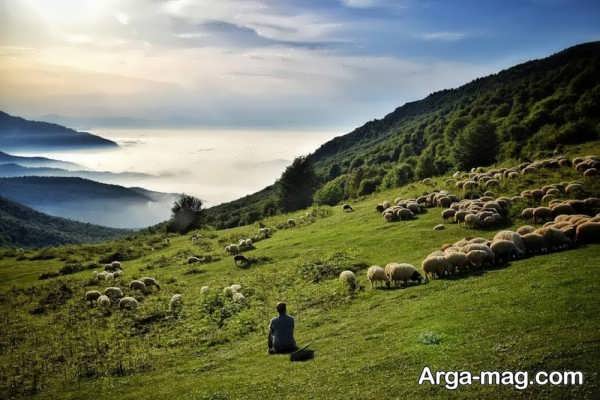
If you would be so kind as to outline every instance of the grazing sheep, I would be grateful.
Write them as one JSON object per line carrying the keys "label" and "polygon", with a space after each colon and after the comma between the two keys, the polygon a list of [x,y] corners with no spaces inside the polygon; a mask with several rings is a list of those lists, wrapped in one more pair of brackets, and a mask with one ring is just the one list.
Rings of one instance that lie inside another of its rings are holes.
{"label": "grazing sheep", "polygon": [[202,286],[200,290],[201,295],[202,294],[206,294],[208,293],[210,289],[209,290],[209,286]]}
{"label": "grazing sheep", "polygon": [[231,287],[229,286],[225,287],[224,287],[222,292],[224,296],[229,297],[231,297],[233,294],[234,293]]}
{"label": "grazing sheep", "polygon": [[155,278],[149,277],[143,277],[138,280],[142,282],[143,282],[147,289],[148,288],[155,287],[159,290],[160,290],[160,286],[158,282]]}
{"label": "grazing sheep", "polygon": [[111,264],[114,269],[122,269],[122,266],[120,261],[113,261]]}
{"label": "grazing sheep", "polygon": [[461,270],[466,267],[468,263],[468,259],[465,253],[457,251],[451,251],[444,256],[449,266],[449,272],[454,273]]}
{"label": "grazing sheep", "polygon": [[516,247],[521,255],[525,254],[526,248],[519,233],[508,230],[498,231],[491,241],[504,240],[508,240],[514,243]]}
{"label": "grazing sheep", "polygon": [[[190,256],[189,258],[188,256],[187,263],[190,264],[191,264],[199,262],[200,260],[199,258],[194,256]],[[227,247],[226,250],[227,252]]]}
{"label": "grazing sheep", "polygon": [[[517,247],[513,241],[502,239],[492,241],[490,248],[494,253],[496,261],[497,260],[501,263],[509,260],[518,258],[520,255],[524,254]],[[522,238],[521,241],[522,244]]]}
{"label": "grazing sheep", "polygon": [[169,304],[169,309],[171,313],[175,314],[179,313],[182,309],[183,305],[183,298],[181,294],[174,294],[171,298]]}
{"label": "grazing sheep", "polygon": [[99,291],[95,290],[90,290],[85,293],[85,300],[88,301],[90,306],[92,306],[98,299],[102,294]]}
{"label": "grazing sheep", "polygon": [[296,222],[295,219],[291,219],[291,218],[287,220],[287,224],[289,227],[293,227],[296,226]]}
{"label": "grazing sheep", "polygon": [[384,268],[381,267],[376,265],[372,265],[367,271],[367,277],[370,283],[372,288],[374,287],[376,282],[383,282],[387,283],[387,277]]}
{"label": "grazing sheep", "polygon": [[480,224],[481,222],[479,216],[475,214],[467,214],[464,221],[466,226],[469,228],[477,228]]}
{"label": "grazing sheep", "polygon": [[244,255],[238,254],[233,257],[235,265],[241,267],[246,267],[250,265],[250,260],[246,257]]}
{"label": "grazing sheep", "polygon": [[354,291],[357,287],[357,281],[354,272],[353,272],[349,270],[345,270],[340,273],[339,277],[339,281],[350,289]]}
{"label": "grazing sheep", "polygon": [[481,268],[489,257],[487,253],[485,251],[481,250],[472,250],[468,252],[467,253],[467,258],[470,264],[476,268]]}
{"label": "grazing sheep", "polygon": [[117,270],[112,273],[113,274],[113,278],[115,279],[122,276],[123,272],[122,270]]}
{"label": "grazing sheep", "polygon": [[457,211],[453,209],[449,208],[451,209],[446,209],[442,211],[441,215],[444,221],[446,221],[455,217]]}
{"label": "grazing sheep", "polygon": [[350,212],[354,211],[351,205],[348,204],[344,204],[342,208],[344,212]]}
{"label": "grazing sheep", "polygon": [[98,297],[97,302],[98,306],[105,308],[107,308],[111,306],[111,301],[109,297],[105,295],[102,295]]}
{"label": "grazing sheep", "polygon": [[547,207],[536,207],[533,211],[533,219],[534,223],[538,223],[540,221],[546,221],[551,220],[555,217],[554,216],[553,210]]}
{"label": "grazing sheep", "polygon": [[377,204],[376,207],[376,211],[380,213],[382,213],[385,209],[382,204]]}
{"label": "grazing sheep", "polygon": [[585,170],[583,174],[584,177],[594,177],[598,175],[598,169],[594,168],[590,168],[586,170]]}
{"label": "grazing sheep", "polygon": [[439,225],[434,226],[433,230],[438,231],[446,229],[444,228],[446,227],[442,224],[437,224]]}
{"label": "grazing sheep", "polygon": [[105,280],[109,281],[110,279],[110,281],[114,280],[115,276],[114,273],[110,272],[105,272],[104,277],[105,275]]}
{"label": "grazing sheep", "polygon": [[130,282],[129,287],[130,289],[135,291],[139,291],[146,294],[147,288],[144,282],[140,280],[134,280]]}
{"label": "grazing sheep", "polygon": [[119,304],[119,308],[124,309],[133,310],[137,309],[137,308],[139,304],[137,300],[135,298],[131,297],[124,297],[120,299]]}
{"label": "grazing sheep", "polygon": [[572,183],[568,185],[567,185],[565,189],[565,193],[570,195],[574,195],[584,192],[583,187],[581,184],[577,183]]}
{"label": "grazing sheep", "polygon": [[528,254],[538,254],[547,252],[547,247],[546,242],[543,236],[537,233],[533,232],[534,233],[529,233],[522,236],[523,241],[526,247]]}
{"label": "grazing sheep", "polygon": [[543,236],[548,249],[556,251],[565,249],[571,247],[571,241],[563,231],[554,227],[547,227],[536,230],[536,232]]}
{"label": "grazing sheep", "polygon": [[246,300],[245,296],[242,293],[238,292],[234,292],[232,296],[232,300],[235,302],[242,303]]}
{"label": "grazing sheep", "polygon": [[600,243],[600,222],[585,222],[577,226],[576,231],[576,239],[577,243]]}
{"label": "grazing sheep", "polygon": [[116,302],[116,300],[122,298],[123,294],[122,290],[118,287],[109,287],[104,290],[104,294],[109,297],[111,301]]}
{"label": "grazing sheep", "polygon": [[427,279],[431,279],[438,278],[442,277],[447,270],[448,263],[443,252],[441,256],[429,256],[423,261],[421,266],[424,273]]}
{"label": "grazing sheep", "polygon": [[576,214],[576,212],[572,205],[568,203],[561,203],[552,207],[551,208],[554,214],[557,215],[565,214],[567,215]]}
{"label": "grazing sheep", "polygon": [[388,282],[390,282],[396,285],[400,282],[407,286],[409,281],[422,281],[422,276],[415,267],[409,264],[403,263],[388,263],[385,268],[385,274]]}
{"label": "grazing sheep", "polygon": [[231,285],[230,286],[231,290],[235,293],[235,292],[239,292],[242,288],[243,287],[239,284],[233,284]]}
{"label": "grazing sheep", "polygon": [[534,232],[536,228],[530,225],[525,225],[520,227],[519,227],[516,232],[520,235],[522,236],[526,234]]}

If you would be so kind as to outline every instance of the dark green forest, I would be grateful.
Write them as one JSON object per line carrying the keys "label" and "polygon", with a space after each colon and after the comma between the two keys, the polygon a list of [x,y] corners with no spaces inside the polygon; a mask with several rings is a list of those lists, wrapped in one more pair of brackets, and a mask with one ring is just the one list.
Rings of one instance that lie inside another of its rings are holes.
{"label": "dark green forest", "polygon": [[[600,128],[600,41],[575,46],[543,59],[530,61],[471,82],[458,88],[436,92],[419,101],[407,103],[381,119],[371,121],[345,135],[330,140],[305,158],[317,175],[313,189],[315,203],[332,205],[344,200],[370,194],[381,189],[396,187],[412,181],[442,174],[454,170],[463,170],[508,161],[533,159],[560,152],[562,145],[581,143],[597,139]],[[298,175],[290,172],[291,165],[278,182],[252,195],[208,209],[207,216],[209,222],[219,228],[249,224],[263,217],[291,209],[286,207],[282,190],[302,180],[284,182],[284,177]],[[302,196],[307,192],[303,186]]]}

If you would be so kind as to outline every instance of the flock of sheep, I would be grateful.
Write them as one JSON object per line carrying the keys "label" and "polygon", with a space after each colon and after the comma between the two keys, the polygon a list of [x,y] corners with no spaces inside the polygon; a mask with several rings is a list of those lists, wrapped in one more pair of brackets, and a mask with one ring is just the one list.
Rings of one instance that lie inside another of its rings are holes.
{"label": "flock of sheep", "polygon": [[[123,290],[117,286],[111,286],[105,288],[102,292],[98,290],[90,290],[85,293],[84,297],[90,306],[96,305],[106,310],[110,309],[113,305],[117,305],[121,309],[136,310],[139,304],[138,300],[132,296],[125,296]],[[105,270],[100,272],[94,271],[93,274],[92,283],[97,284],[101,281],[115,280],[123,274],[122,264],[118,261],[114,261],[104,265]],[[144,295],[151,293],[153,289],[160,290],[160,286],[157,280],[152,277],[143,277],[131,281],[128,286],[133,293],[137,293]],[[176,312],[182,306],[182,295],[176,294],[170,299],[169,308],[172,312]]]}

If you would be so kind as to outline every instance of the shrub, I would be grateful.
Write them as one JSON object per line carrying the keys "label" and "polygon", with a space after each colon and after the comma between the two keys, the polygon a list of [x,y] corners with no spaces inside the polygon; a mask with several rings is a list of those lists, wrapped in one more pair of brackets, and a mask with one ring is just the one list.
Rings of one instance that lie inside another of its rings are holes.
{"label": "shrub", "polygon": [[315,202],[320,205],[334,205],[338,203],[346,198],[346,188],[348,179],[347,175],[342,175],[328,182],[315,192],[314,199]]}
{"label": "shrub", "polygon": [[392,188],[404,185],[408,183],[413,180],[414,176],[413,168],[409,164],[403,163],[390,168],[384,177],[381,184],[382,188]]}
{"label": "shrub", "polygon": [[495,161],[499,146],[495,126],[483,118],[478,118],[469,123],[463,131],[457,136],[455,145],[453,149],[453,157],[459,169],[467,170],[473,167],[490,165]]}

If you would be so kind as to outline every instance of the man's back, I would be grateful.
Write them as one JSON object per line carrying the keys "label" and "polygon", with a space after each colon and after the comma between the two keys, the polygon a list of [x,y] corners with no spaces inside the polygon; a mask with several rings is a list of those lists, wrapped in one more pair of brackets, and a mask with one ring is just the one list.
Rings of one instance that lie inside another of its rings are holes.
{"label": "man's back", "polygon": [[270,320],[270,326],[269,333],[272,339],[272,346],[276,352],[289,351],[296,349],[296,344],[293,336],[294,326],[294,318],[286,314],[283,314]]}

